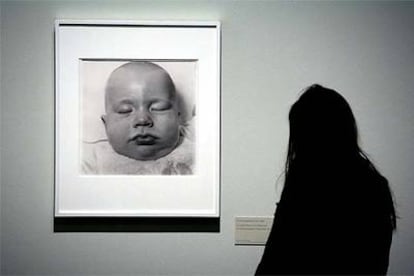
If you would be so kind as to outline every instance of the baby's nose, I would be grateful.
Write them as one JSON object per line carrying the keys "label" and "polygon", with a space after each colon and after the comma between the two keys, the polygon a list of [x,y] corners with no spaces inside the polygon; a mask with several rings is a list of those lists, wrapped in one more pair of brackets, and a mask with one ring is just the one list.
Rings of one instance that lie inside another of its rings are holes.
{"label": "baby's nose", "polygon": [[148,112],[142,111],[138,111],[135,118],[134,123],[134,127],[136,128],[141,126],[152,127],[153,125],[153,121],[149,113]]}

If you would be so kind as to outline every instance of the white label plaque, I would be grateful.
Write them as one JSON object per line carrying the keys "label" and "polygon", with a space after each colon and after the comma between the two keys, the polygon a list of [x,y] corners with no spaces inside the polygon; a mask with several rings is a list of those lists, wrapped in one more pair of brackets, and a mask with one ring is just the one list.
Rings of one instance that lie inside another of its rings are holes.
{"label": "white label plaque", "polygon": [[263,216],[259,217],[235,217],[235,245],[265,245],[271,229],[273,221],[273,216]]}

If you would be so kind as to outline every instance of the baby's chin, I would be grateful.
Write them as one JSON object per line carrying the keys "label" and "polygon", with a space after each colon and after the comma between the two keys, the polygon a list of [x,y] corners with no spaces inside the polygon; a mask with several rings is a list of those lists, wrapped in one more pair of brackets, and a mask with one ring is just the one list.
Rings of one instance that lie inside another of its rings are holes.
{"label": "baby's chin", "polygon": [[153,161],[168,155],[169,154],[175,149],[175,145],[167,148],[159,149],[155,149],[150,145],[140,145],[135,148],[131,150],[118,150],[114,148],[115,152],[116,152],[121,155],[125,156],[129,158],[141,161]]}

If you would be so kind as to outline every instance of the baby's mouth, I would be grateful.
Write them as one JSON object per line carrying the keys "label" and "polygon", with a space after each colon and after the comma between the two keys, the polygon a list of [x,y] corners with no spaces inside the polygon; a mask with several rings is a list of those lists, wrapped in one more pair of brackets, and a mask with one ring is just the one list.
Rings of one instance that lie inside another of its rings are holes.
{"label": "baby's mouth", "polygon": [[158,137],[148,134],[141,134],[133,136],[130,140],[132,141],[137,145],[154,145],[158,139]]}

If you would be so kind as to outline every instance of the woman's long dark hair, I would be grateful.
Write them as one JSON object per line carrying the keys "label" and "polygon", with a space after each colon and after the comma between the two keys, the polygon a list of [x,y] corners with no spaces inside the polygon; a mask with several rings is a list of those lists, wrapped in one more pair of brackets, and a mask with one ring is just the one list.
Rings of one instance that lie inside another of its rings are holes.
{"label": "woman's long dark hair", "polygon": [[352,162],[362,164],[375,175],[384,179],[382,189],[387,196],[385,209],[389,218],[392,228],[396,229],[396,214],[390,188],[386,179],[382,177],[373,164],[360,148],[358,144],[358,135],[356,123],[354,116],[350,107],[346,100],[337,92],[317,84],[314,84],[306,89],[295,104],[291,108],[289,115],[290,131],[287,158],[285,168],[285,188],[288,186],[293,173],[299,173],[294,168],[298,162],[312,165],[312,161],[321,160],[328,165],[333,166],[338,165],[342,166]]}

